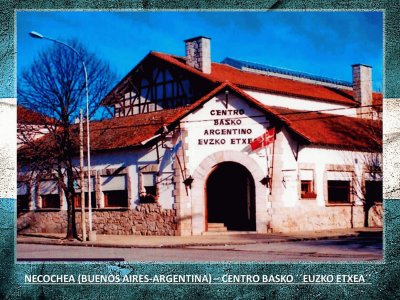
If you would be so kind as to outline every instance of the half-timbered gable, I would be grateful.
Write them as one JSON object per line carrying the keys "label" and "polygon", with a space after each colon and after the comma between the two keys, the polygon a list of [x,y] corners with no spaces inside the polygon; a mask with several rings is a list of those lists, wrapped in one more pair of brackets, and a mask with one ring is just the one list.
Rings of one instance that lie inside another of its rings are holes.
{"label": "half-timbered gable", "polygon": [[211,86],[210,83],[188,71],[182,69],[158,58],[154,53],[150,53],[127,75],[107,97],[105,103],[113,105],[115,117],[121,117],[179,107],[186,106],[192,103],[206,93]]}

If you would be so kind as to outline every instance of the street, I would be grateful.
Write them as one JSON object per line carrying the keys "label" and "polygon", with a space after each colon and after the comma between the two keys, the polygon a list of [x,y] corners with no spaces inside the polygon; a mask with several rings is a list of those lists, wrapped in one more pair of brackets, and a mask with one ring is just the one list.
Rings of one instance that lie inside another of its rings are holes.
{"label": "street", "polygon": [[297,261],[329,262],[334,261],[377,261],[383,259],[382,236],[378,234],[365,237],[349,237],[337,239],[328,239],[305,241],[269,243],[256,243],[240,245],[187,246],[172,248],[123,248],[101,247],[91,247],[56,245],[24,244],[17,244],[17,259],[22,261],[37,260],[45,260],[67,261],[86,260],[105,261],[110,260],[143,261],[184,262],[230,261],[281,262],[286,261],[290,262]]}

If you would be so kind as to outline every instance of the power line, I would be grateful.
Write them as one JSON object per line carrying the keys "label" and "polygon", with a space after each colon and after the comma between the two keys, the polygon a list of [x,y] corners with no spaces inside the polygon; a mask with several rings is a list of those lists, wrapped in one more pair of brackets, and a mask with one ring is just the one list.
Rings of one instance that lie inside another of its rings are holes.
{"label": "power line", "polygon": [[[332,111],[339,111],[352,109],[365,108],[381,107],[383,105],[379,104],[380,105],[365,105],[356,107],[338,108],[324,109],[318,110],[294,111],[281,113],[277,113],[273,111],[275,107],[271,107],[271,113],[277,116],[296,115],[301,115],[315,113],[320,113]],[[103,131],[115,129],[132,128],[136,127],[159,126],[166,125],[167,121],[161,119],[154,122],[148,123],[137,123],[130,125],[122,125],[106,127],[99,128],[91,127],[91,130],[98,131]],[[337,114],[326,114],[323,116],[306,119],[289,119],[291,122],[322,119],[333,118],[347,117],[348,118],[357,118],[354,116],[343,115]],[[231,116],[226,116],[225,120],[226,119],[234,120],[241,119],[260,118],[264,118],[268,115],[264,114],[259,115]],[[134,116],[145,115],[147,114],[138,114],[122,117],[116,117],[109,119],[97,121],[91,123],[96,126],[97,124],[109,121],[112,122],[116,122],[117,118],[122,120]],[[188,123],[207,122],[216,120],[220,119],[202,119],[198,120],[192,120],[180,121],[183,123]],[[367,115],[371,112],[365,112],[363,113],[358,113],[357,116],[363,115]],[[279,107],[278,109],[292,109],[283,107]],[[261,124],[265,124],[269,122],[257,122]]]}
{"label": "power line", "polygon": [[[381,106],[383,105],[366,105],[364,106],[355,107],[343,108],[339,108],[320,110],[315,110],[290,112],[282,113],[277,113],[272,110],[274,110],[273,106],[271,113],[277,116],[294,115],[306,114],[313,113],[321,113],[327,111],[332,111],[343,110],[352,109],[363,108]],[[233,116],[229,118],[229,115],[227,119],[240,119],[255,118],[266,117],[266,113],[261,115],[243,116]],[[336,114],[332,114],[328,116],[321,116],[321,120],[325,117],[340,117],[357,118],[354,116],[342,115]],[[217,119],[201,119],[203,120],[182,121],[180,121],[184,123],[199,122],[212,121]],[[362,115],[369,114],[371,113],[359,113],[356,115]],[[279,109],[290,109],[283,107],[279,107]],[[292,121],[296,121],[294,120],[289,120]],[[314,118],[317,119],[319,118]]]}
{"label": "power line", "polygon": [[[130,125],[126,125],[114,126],[98,128],[91,128],[91,131],[104,131],[117,129],[132,128],[138,127],[157,126],[163,126],[168,122],[155,122],[153,123],[138,123]],[[342,117],[349,118],[360,119],[360,118],[353,117],[344,115],[332,114],[315,117],[296,119],[289,119],[288,121],[292,122],[296,122],[312,120],[320,120],[336,118],[344,118]],[[184,123],[211,122],[209,121],[220,120],[218,119],[200,119],[202,120],[180,121]],[[234,118],[228,118],[231,119],[242,119],[262,117],[266,117],[266,115],[257,115],[255,116],[250,116]],[[369,111],[363,113],[359,113],[358,116],[363,115],[370,115]],[[256,122],[259,124],[268,124],[271,122],[264,121],[262,122]],[[282,115],[280,116],[289,115],[293,113],[284,113],[275,115]],[[246,126],[246,124],[239,124],[238,126]],[[203,126],[200,128],[207,128],[210,126]],[[316,111],[304,112],[307,113],[317,112]],[[362,119],[363,120],[367,121],[367,119]],[[122,120],[125,117],[121,117]],[[376,119],[371,121],[377,121]],[[247,125],[252,125],[251,123]],[[225,125],[220,125],[223,126]]]}

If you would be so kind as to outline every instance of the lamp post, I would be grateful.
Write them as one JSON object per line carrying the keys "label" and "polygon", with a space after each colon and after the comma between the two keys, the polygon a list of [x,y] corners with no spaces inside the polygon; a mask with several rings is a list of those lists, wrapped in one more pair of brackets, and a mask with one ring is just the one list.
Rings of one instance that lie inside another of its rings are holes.
{"label": "lamp post", "polygon": [[91,183],[90,176],[91,166],[90,161],[91,163],[90,156],[90,131],[89,108],[89,104],[88,81],[88,76],[86,66],[83,58],[79,52],[71,46],[61,41],[51,38],[45,36],[32,30],[29,34],[31,37],[35,38],[48,40],[65,46],[74,52],[78,56],[81,61],[84,71],[85,79],[86,101],[86,112],[87,134],[87,160],[88,182],[88,197],[89,219],[89,240],[93,239],[94,237],[92,233],[92,216],[91,193]]}

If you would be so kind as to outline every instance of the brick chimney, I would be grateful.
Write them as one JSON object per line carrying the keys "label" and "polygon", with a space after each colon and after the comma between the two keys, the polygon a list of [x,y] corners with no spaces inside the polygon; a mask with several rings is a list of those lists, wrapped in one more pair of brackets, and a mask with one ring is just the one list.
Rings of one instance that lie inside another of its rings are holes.
{"label": "brick chimney", "polygon": [[186,64],[197,69],[202,72],[207,74],[211,74],[211,65],[210,42],[210,38],[202,36],[191,38],[184,41],[186,50]]}
{"label": "brick chimney", "polygon": [[[359,116],[363,118],[373,118],[372,114],[373,110],[370,106],[373,104],[372,89],[372,67],[370,66],[360,64],[356,64],[352,66],[353,88],[354,98],[362,107],[359,108],[358,111]],[[370,107],[363,107],[368,106]]]}

